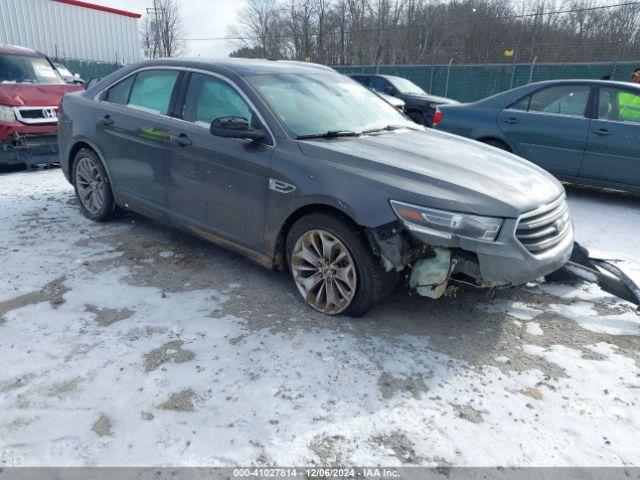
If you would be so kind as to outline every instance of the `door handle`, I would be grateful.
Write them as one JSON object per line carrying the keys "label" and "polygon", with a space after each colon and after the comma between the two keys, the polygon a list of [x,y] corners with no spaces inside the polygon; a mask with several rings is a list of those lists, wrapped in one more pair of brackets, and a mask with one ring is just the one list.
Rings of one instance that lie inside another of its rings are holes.
{"label": "door handle", "polygon": [[593,133],[600,136],[608,136],[613,134],[608,130],[604,128],[600,129],[591,131]]}
{"label": "door handle", "polygon": [[181,147],[189,146],[193,144],[191,140],[186,134],[182,133],[182,134],[175,136],[177,135],[170,135],[169,138],[170,141],[177,144]]}
{"label": "door handle", "polygon": [[508,124],[515,124],[520,123],[520,120],[516,118],[512,117],[508,118],[503,121]]}
{"label": "door handle", "polygon": [[114,121],[109,114],[104,116],[100,118],[101,123],[105,126],[109,126],[114,124]]}

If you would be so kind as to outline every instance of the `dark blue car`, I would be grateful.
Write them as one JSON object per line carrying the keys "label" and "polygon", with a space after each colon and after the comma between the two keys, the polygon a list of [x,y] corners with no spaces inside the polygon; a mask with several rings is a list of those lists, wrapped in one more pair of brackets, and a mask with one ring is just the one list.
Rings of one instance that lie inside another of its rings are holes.
{"label": "dark blue car", "polygon": [[472,103],[439,107],[435,127],[440,130],[471,138],[514,153],[544,168],[562,180],[574,183],[607,187],[640,192],[640,85],[610,81],[580,80],[560,80],[534,83]]}
{"label": "dark blue car", "polygon": [[376,91],[381,94],[397,98],[404,102],[404,111],[414,122],[428,127],[432,126],[436,109],[440,106],[458,104],[458,101],[448,98],[432,95],[427,93],[417,85],[409,80],[401,77],[387,75],[373,74],[350,74],[349,76],[361,84]]}

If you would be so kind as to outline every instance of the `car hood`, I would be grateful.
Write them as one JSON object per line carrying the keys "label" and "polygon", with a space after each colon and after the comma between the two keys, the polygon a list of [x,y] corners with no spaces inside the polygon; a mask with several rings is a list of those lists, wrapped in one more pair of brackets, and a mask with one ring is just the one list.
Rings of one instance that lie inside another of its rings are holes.
{"label": "car hood", "polygon": [[363,177],[363,188],[387,189],[391,198],[420,205],[467,213],[512,218],[557,199],[564,191],[562,185],[550,174],[522,158],[487,145],[457,136],[428,129],[417,131],[405,129],[396,131],[358,137],[298,142],[304,154],[325,160],[342,170]]}
{"label": "car hood", "polygon": [[70,92],[82,90],[82,87],[77,85],[61,84],[6,84],[0,84],[0,105],[17,106],[57,106],[64,95]]}
{"label": "car hood", "polygon": [[453,105],[461,103],[449,98],[432,95],[426,94],[407,94],[403,96],[407,100],[416,102],[425,101],[433,104],[440,105]]}

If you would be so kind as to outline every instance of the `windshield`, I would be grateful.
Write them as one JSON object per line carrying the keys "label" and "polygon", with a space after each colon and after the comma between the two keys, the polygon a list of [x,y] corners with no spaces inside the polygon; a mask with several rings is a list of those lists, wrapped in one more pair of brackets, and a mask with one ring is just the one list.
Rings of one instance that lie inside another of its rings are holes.
{"label": "windshield", "polygon": [[40,57],[13,55],[0,55],[0,82],[5,83],[22,83],[45,84],[56,84],[63,83],[59,75],[46,58]]}
{"label": "windshield", "polygon": [[387,125],[417,127],[393,107],[363,86],[345,76],[334,73],[259,75],[246,78],[257,90],[279,119],[295,137],[323,134],[327,132],[349,132],[360,133],[364,131],[385,128]]}
{"label": "windshield", "polygon": [[418,86],[409,80],[399,77],[386,77],[393,85],[399,91],[404,94],[417,94],[424,95],[427,93]]}

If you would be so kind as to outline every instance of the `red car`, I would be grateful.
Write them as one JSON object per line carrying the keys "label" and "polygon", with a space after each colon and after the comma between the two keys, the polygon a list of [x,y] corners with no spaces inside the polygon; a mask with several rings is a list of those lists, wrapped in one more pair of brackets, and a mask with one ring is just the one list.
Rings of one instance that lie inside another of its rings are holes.
{"label": "red car", "polygon": [[82,90],[82,86],[66,84],[47,56],[30,49],[2,45],[0,49],[0,164],[24,164],[30,166],[41,164],[58,163],[57,128],[57,116],[58,106],[66,93]]}

